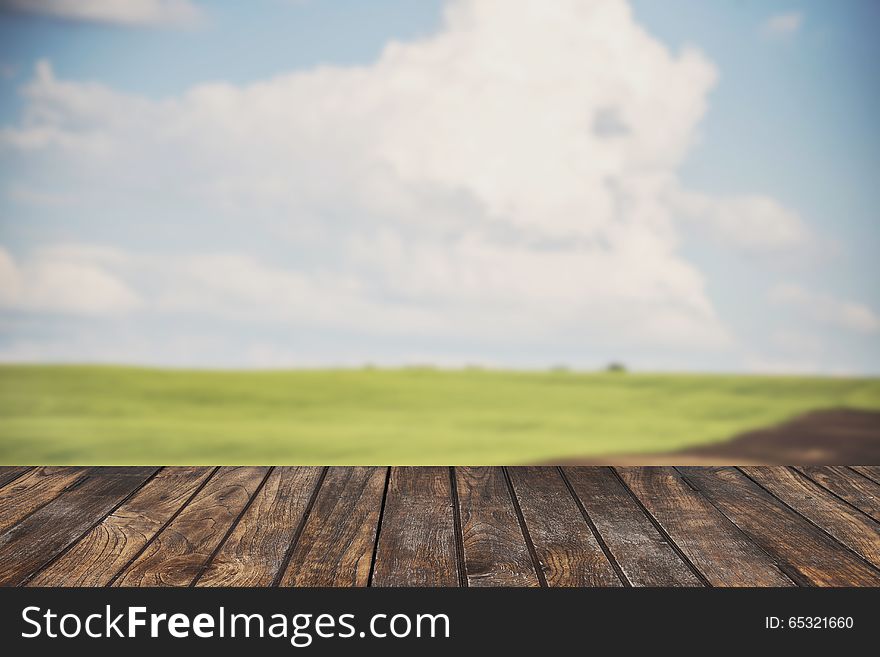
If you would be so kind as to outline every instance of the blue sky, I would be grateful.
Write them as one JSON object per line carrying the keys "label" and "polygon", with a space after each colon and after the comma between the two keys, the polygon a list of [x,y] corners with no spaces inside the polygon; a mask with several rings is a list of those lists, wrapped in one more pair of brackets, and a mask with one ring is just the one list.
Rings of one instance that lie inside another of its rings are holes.
{"label": "blue sky", "polygon": [[596,367],[616,358],[638,369],[878,374],[880,370],[880,298],[877,269],[880,145],[873,117],[880,115],[880,78],[871,70],[880,53],[874,37],[880,13],[876,2],[702,2],[690,0],[543,3],[285,0],[249,3],[148,0],[142,13],[110,13],[101,3],[42,0],[26,8],[12,0],[0,12],[0,354],[7,361],[87,361],[246,367],[424,363]]}

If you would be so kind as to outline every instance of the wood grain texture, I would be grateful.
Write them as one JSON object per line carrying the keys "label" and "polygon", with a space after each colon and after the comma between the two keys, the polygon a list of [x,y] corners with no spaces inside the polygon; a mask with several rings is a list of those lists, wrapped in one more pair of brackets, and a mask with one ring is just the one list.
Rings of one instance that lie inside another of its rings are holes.
{"label": "wood grain texture", "polygon": [[880,575],[876,570],[783,504],[735,468],[707,467],[688,467],[679,469],[689,482],[704,493],[739,527],[758,545],[806,583],[822,586],[880,586]]}
{"label": "wood grain texture", "polygon": [[455,467],[455,473],[459,501],[465,572],[469,586],[518,586],[533,587],[540,585],[531,555],[518,519],[503,470],[498,467]]}
{"label": "wood grain texture", "polygon": [[840,543],[846,546],[876,566],[880,566],[880,525],[876,522],[851,506],[835,497],[818,485],[789,468],[783,467],[742,467],[742,471],[772,495],[825,531]]}
{"label": "wood grain texture", "polygon": [[105,586],[182,507],[214,469],[209,467],[165,467],[134,495],[90,531],[60,558],[41,572],[30,582],[28,586]]}
{"label": "wood grain texture", "polygon": [[191,583],[257,490],[268,471],[268,467],[224,467],[219,470],[174,520],[163,529],[137,558],[130,564],[112,585],[118,586],[186,586]]}
{"label": "wood grain texture", "polygon": [[668,467],[625,467],[615,469],[622,479],[675,544],[711,585],[732,587],[753,586],[793,586],[792,582],[766,553],[746,536],[702,495],[697,492],[685,482],[675,469]]}
{"label": "wood grain texture", "polygon": [[846,467],[840,466],[803,466],[796,469],[823,487],[871,517],[876,521],[880,521],[880,485]]}
{"label": "wood grain texture", "polygon": [[381,587],[400,586],[457,586],[459,582],[456,549],[453,503],[449,468],[444,467],[392,467],[377,547],[372,585]]}
{"label": "wood grain texture", "polygon": [[387,470],[383,467],[330,467],[302,533],[293,550],[289,564],[280,581],[280,586],[366,586],[368,582]]}
{"label": "wood grain texture", "polygon": [[633,497],[609,468],[589,467],[568,467],[563,469],[571,485],[624,574],[633,586],[702,586],[702,583],[651,522]]}
{"label": "wood grain texture", "polygon": [[851,469],[870,479],[876,483],[880,484],[880,466],[851,466]]}
{"label": "wood grain texture", "polygon": [[548,586],[619,586],[623,585],[601,548],[556,468],[526,467],[512,467],[508,472]]}
{"label": "wood grain texture", "polygon": [[4,487],[27,472],[34,469],[34,466],[0,466],[0,490]]}
{"label": "wood grain texture", "polygon": [[95,524],[99,522],[118,505],[145,483],[150,476],[156,472],[156,468],[140,467],[109,467],[105,468],[90,468],[88,473],[76,487],[70,488],[0,535],[0,586],[17,586],[24,583],[66,548],[76,541]]}
{"label": "wood grain texture", "polygon": [[37,467],[23,474],[9,483],[3,490],[0,499],[0,533],[8,529],[42,506],[51,501],[69,487],[86,476],[88,470],[84,468],[54,467]]}
{"label": "wood grain texture", "polygon": [[196,586],[241,586],[254,587],[271,585],[281,567],[296,530],[302,521],[308,503],[320,478],[322,467],[276,467],[233,531],[197,582]]}
{"label": "wood grain texture", "polygon": [[0,516],[9,526],[0,533],[0,585],[253,586],[458,586],[621,586],[693,586],[701,583],[719,586],[880,586],[880,533],[877,466],[604,468],[567,466],[522,468],[460,467],[338,467],[0,468]]}

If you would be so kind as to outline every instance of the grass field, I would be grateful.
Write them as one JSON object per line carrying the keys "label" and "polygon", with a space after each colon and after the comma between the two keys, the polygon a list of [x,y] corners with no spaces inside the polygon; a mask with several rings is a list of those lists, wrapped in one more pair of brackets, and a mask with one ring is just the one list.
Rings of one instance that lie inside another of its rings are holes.
{"label": "grass field", "polygon": [[83,366],[0,366],[0,464],[515,464],[612,453],[660,452],[727,439],[745,430],[774,424],[809,410],[836,407],[880,409],[880,380],[699,375],[669,375],[421,369],[248,372],[183,371]]}

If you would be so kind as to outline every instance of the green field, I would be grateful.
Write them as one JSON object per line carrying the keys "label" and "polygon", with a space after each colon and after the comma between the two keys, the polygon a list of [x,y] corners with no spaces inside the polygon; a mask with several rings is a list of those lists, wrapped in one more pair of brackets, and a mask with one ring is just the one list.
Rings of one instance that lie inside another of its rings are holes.
{"label": "green field", "polygon": [[880,409],[880,379],[846,379],[696,375],[677,375],[417,369],[236,372],[159,370],[117,367],[67,366],[0,366],[0,464],[515,464],[611,453],[664,451],[727,439],[745,430],[774,424],[809,410],[839,407]]}

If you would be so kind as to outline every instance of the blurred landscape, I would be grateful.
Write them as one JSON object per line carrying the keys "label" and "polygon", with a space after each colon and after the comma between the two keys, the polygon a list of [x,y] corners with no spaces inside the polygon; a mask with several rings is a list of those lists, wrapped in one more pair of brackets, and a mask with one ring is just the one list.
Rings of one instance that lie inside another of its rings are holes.
{"label": "blurred landscape", "polygon": [[344,0],[324,1],[141,0],[129,2],[0,1],[0,462],[7,464],[245,464],[880,463],[880,184],[880,75],[880,3],[875,0],[723,2],[696,0]]}
{"label": "blurred landscape", "polygon": [[[633,463],[654,455],[720,444],[744,432],[779,424],[816,409],[858,409],[880,411],[880,379],[789,377],[516,371],[470,369],[442,370],[428,368],[273,371],[188,371],[113,367],[4,366],[0,368],[0,461],[4,464],[511,464],[583,461]],[[789,451],[782,456],[791,463],[810,459],[806,441],[799,459]],[[772,445],[756,458],[772,461]],[[867,416],[876,431],[878,414]]]}

